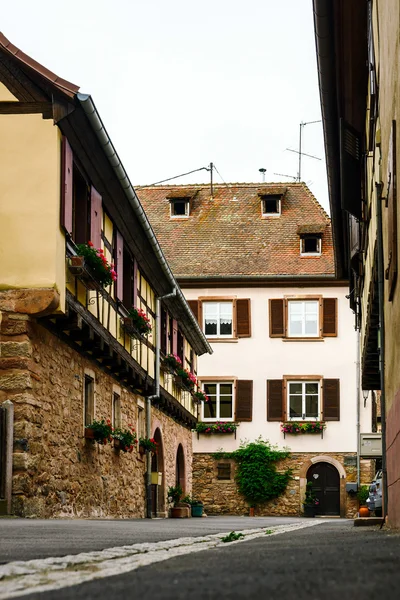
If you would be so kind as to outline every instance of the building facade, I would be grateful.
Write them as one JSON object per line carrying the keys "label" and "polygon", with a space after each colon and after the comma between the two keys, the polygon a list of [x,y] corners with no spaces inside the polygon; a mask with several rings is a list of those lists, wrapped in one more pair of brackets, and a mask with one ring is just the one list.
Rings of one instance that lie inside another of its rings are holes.
{"label": "building facade", "polygon": [[[358,511],[356,499],[345,491],[347,482],[369,482],[372,476],[370,460],[357,465],[357,421],[359,415],[363,428],[370,430],[371,406],[360,406],[357,393],[356,356],[357,339],[353,326],[354,319],[346,298],[348,283],[335,277],[330,219],[304,184],[266,184],[214,185],[212,189],[205,185],[144,187],[137,192],[176,276],[201,327],[213,349],[213,355],[199,358],[198,377],[210,399],[199,407],[200,431],[193,432],[193,493],[204,502],[207,513],[247,514],[249,507],[236,490],[234,461],[213,456],[218,450],[233,451],[245,440],[253,441],[260,437],[281,448],[289,447],[291,454],[278,469],[293,469],[293,477],[284,496],[257,508],[258,514],[301,515],[307,481],[313,480],[321,514],[352,516]],[[221,421],[229,433],[214,431]]]}
{"label": "building facade", "polygon": [[399,60],[398,41],[400,26],[398,3],[394,0],[383,2],[354,0],[343,4],[314,0],[314,16],[322,111],[325,134],[329,188],[336,253],[336,265],[338,276],[348,275],[350,279],[350,302],[357,315],[356,325],[361,331],[361,354],[362,386],[373,403],[378,397],[382,421],[384,513],[392,526],[400,527],[400,393],[399,354],[400,300],[397,281],[399,242],[399,216],[397,195],[398,119],[400,113],[399,94]]}
{"label": "building facade", "polygon": [[[163,353],[178,353],[184,366],[193,374],[197,372],[197,356],[211,351],[171,271],[90,96],[79,94],[79,88],[48,71],[0,35],[0,250],[1,262],[0,285],[0,401],[2,409],[14,414],[12,448],[7,455],[3,429],[0,433],[1,496],[2,509],[20,516],[53,517],[141,517],[146,515],[167,515],[167,487],[180,483],[187,494],[192,492],[192,429],[197,421],[197,408],[191,396],[180,389],[171,377],[159,372],[159,329],[163,328]],[[134,428],[139,438],[156,440],[157,452],[122,451],[105,439],[99,444],[87,439],[86,426],[102,419],[111,421],[113,428]],[[136,327],[130,312],[133,306],[149,319],[146,333]]]}

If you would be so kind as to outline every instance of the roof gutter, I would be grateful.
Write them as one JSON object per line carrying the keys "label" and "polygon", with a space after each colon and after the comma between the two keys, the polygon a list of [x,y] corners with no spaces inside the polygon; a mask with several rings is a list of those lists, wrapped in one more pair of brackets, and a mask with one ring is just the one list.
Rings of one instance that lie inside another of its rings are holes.
{"label": "roof gutter", "polygon": [[336,272],[339,278],[348,274],[347,253],[345,247],[346,242],[344,216],[341,206],[340,183],[340,169],[339,118],[337,102],[337,89],[335,55],[335,34],[334,9],[332,0],[313,0],[314,24],[318,74],[321,107],[324,135],[328,185],[335,253]]}
{"label": "roof gutter", "polygon": [[204,335],[185,298],[166,260],[152,228],[115,149],[108,135],[90,95],[78,93],[76,96],[86,115],[121,185],[130,204],[143,228],[150,243],[156,255],[161,268],[172,288],[176,288],[176,294],[190,320],[192,326],[201,341],[201,345],[203,349],[203,353],[207,352],[212,355],[213,350]]}

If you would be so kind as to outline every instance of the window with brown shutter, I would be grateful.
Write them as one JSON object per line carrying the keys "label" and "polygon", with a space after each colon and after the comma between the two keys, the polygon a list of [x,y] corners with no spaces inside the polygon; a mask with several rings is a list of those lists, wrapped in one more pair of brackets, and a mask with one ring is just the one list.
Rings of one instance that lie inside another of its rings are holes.
{"label": "window with brown shutter", "polygon": [[323,379],[323,403],[322,420],[327,421],[340,421],[340,383],[339,379]]}
{"label": "window with brown shutter", "polygon": [[250,299],[237,299],[236,304],[236,313],[237,335],[239,337],[251,337],[251,324],[250,303]]}
{"label": "window with brown shutter", "polygon": [[[124,247],[123,238],[120,232],[117,230],[116,236],[115,259],[115,269],[117,273],[117,278],[115,286],[116,296],[119,300],[123,301],[124,289],[123,283],[124,281],[123,265],[124,259]],[[131,309],[131,306],[126,307]]]}
{"label": "window with brown shutter", "polygon": [[269,320],[270,328],[269,326],[270,337],[284,337],[285,333],[285,322],[284,299],[269,299]]}
{"label": "window with brown shutter", "polygon": [[75,163],[73,166],[73,179],[72,183],[73,193],[73,222],[72,235],[73,239],[76,244],[85,243],[90,240],[90,188],[85,178]]}
{"label": "window with brown shutter", "polygon": [[95,248],[101,248],[101,233],[103,216],[102,215],[102,198],[98,191],[91,185],[91,204],[90,233],[90,238]]}
{"label": "window with brown shutter", "polygon": [[199,321],[199,304],[198,300],[187,300],[188,304],[193,313],[196,318],[197,321]]}
{"label": "window with brown shutter", "polygon": [[337,336],[337,299],[333,298],[323,298],[323,316],[322,335],[325,337],[333,337]]}
{"label": "window with brown shutter", "polygon": [[236,394],[235,417],[235,421],[252,421],[253,395],[253,380],[237,380]]}
{"label": "window with brown shutter", "polygon": [[283,380],[267,380],[267,421],[282,421],[286,420],[286,415],[284,397],[284,384]]}
{"label": "window with brown shutter", "polygon": [[397,222],[397,176],[396,153],[396,121],[393,119],[389,145],[388,160],[388,194],[387,198],[388,214],[388,265],[385,272],[385,276],[389,283],[388,300],[392,301],[394,294],[397,278],[398,258]]}
{"label": "window with brown shutter", "polygon": [[73,224],[73,154],[69,143],[66,137],[63,137],[62,142],[62,191],[61,198],[62,202],[61,209],[61,225],[68,234],[72,236]]}
{"label": "window with brown shutter", "polygon": [[167,312],[163,307],[161,310],[161,351],[164,355],[167,354]]}

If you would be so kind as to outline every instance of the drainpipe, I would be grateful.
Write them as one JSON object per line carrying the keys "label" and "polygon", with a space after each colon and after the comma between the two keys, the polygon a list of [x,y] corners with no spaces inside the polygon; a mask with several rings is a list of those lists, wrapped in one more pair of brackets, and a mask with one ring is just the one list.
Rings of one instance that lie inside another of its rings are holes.
{"label": "drainpipe", "polygon": [[[357,420],[356,424],[357,434],[357,489],[360,489],[360,429],[360,406],[361,384],[361,367],[360,363],[361,347],[360,348],[361,340],[360,328],[358,325],[357,334],[357,360],[356,364],[357,384],[356,396],[357,398]],[[359,310],[359,304],[356,309]]]}
{"label": "drainpipe", "polygon": [[384,263],[383,244],[382,221],[382,191],[383,183],[376,184],[377,208],[377,233],[378,287],[379,309],[379,362],[380,376],[381,398],[381,418],[382,440],[382,456],[383,488],[383,518],[385,519],[388,514],[388,497],[387,474],[386,449],[386,415],[385,392],[385,333],[384,310]]}
{"label": "drainpipe", "polygon": [[[177,290],[175,286],[171,293],[165,295],[160,297],[156,297],[156,335],[155,358],[155,374],[154,378],[155,384],[155,391],[154,395],[146,397],[145,413],[146,425],[146,437],[151,438],[151,401],[160,397],[160,360],[161,338],[161,300],[170,297],[176,296]],[[152,519],[151,475],[151,452],[147,450],[146,453],[146,518]]]}

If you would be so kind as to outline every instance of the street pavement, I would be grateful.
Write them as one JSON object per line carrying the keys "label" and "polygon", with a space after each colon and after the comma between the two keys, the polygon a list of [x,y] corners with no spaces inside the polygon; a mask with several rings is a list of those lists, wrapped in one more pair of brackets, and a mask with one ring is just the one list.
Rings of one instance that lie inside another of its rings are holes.
{"label": "street pavement", "polygon": [[298,522],[299,518],[271,517],[228,517],[216,517],[181,519],[161,519],[103,520],[99,519],[87,520],[72,520],[0,519],[0,564],[11,561],[60,556],[138,543],[163,541],[188,536],[194,537],[235,530]]}
{"label": "street pavement", "polygon": [[[375,598],[379,600],[397,600],[400,596],[400,534],[375,528],[354,528],[352,521],[318,519],[252,519],[228,517],[181,521],[135,521],[123,522],[132,541],[133,535],[145,537],[159,538],[162,531],[164,540],[182,537],[181,528],[186,528],[186,534],[200,539],[210,531],[238,531],[249,527],[263,529],[256,538],[216,546],[200,552],[187,553],[144,566],[110,577],[90,581],[74,586],[23,596],[29,600],[64,600],[130,598],[154,598],[158,600],[238,599],[257,597],[275,600],[353,600]],[[103,533],[107,531],[102,522],[91,521],[86,522],[30,522],[17,522],[20,531],[25,523],[32,534],[53,525],[64,524],[57,532],[68,531],[68,523],[74,524],[70,531],[69,543],[77,542],[72,531],[80,538],[76,525],[91,524],[92,538],[96,540],[97,523]],[[109,521],[110,531],[121,522]],[[32,537],[31,544],[36,545],[38,538]],[[0,534],[6,529],[0,521]],[[119,535],[126,530],[116,528]],[[273,534],[280,529],[286,533]]]}

